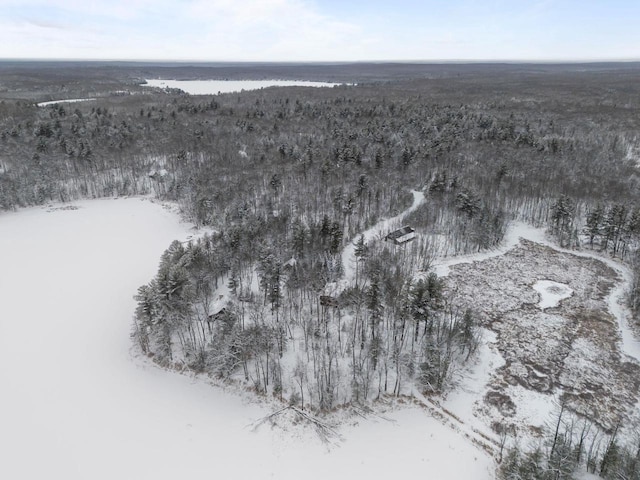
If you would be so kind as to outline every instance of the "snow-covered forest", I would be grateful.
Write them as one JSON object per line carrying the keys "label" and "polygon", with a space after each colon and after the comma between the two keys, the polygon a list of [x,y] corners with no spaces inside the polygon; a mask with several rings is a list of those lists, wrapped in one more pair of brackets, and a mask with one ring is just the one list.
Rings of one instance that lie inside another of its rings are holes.
{"label": "snow-covered forest", "polygon": [[[191,96],[178,91],[137,87],[134,71],[119,70],[110,80],[80,80],[72,98],[93,97],[92,101],[36,106],[53,94],[43,86],[35,93],[12,93],[0,102],[0,208],[6,210],[81,199],[145,195],[178,205],[182,215],[200,229],[192,238],[172,241],[160,259],[156,275],[138,289],[131,335],[135,348],[162,367],[209,376],[218,385],[234,385],[264,399],[322,418],[355,406],[371,407],[384,399],[422,398],[426,402],[444,401],[464,384],[465,377],[481,360],[489,335],[506,342],[503,290],[492,291],[491,274],[441,275],[434,267],[448,258],[494,251],[504,245],[511,224],[526,224],[548,232],[549,248],[586,253],[618,266],[626,283],[621,299],[631,335],[640,333],[640,108],[639,69],[596,69],[549,68],[541,75],[526,69],[483,70],[446,68],[430,78],[401,74],[391,79],[386,68],[367,81],[347,68],[349,85],[321,89],[292,87],[208,96]],[[521,449],[515,438],[530,437],[508,422],[503,391],[493,390],[503,426],[490,425],[486,432],[501,461],[503,478],[571,478],[577,468],[608,478],[640,478],[639,438],[633,436],[636,406],[587,409],[567,379],[559,390],[548,388],[563,408],[557,418],[574,420],[537,435],[542,449]],[[538,270],[523,271],[521,277],[569,293],[552,306],[565,318],[596,316],[603,322],[611,315],[605,300],[620,279],[599,266],[575,284]],[[610,364],[627,372],[629,402],[638,401],[638,361],[615,351]],[[571,295],[588,303],[591,310],[562,311]],[[389,234],[406,225],[416,238],[398,243]],[[564,373],[535,370],[553,386]],[[580,422],[589,421],[589,432],[575,450]],[[576,459],[552,468],[561,453]],[[617,322],[601,335],[618,335]],[[588,268],[568,262],[578,273]],[[587,437],[594,449],[586,454]],[[552,254],[535,250],[541,259]],[[511,351],[499,348],[506,359]]]}

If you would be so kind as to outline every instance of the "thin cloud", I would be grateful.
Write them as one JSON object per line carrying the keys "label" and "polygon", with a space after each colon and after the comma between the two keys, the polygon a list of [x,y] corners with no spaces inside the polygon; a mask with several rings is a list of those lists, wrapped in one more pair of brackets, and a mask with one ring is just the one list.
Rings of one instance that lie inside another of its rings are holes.
{"label": "thin cloud", "polygon": [[528,2],[467,0],[435,1],[398,0],[392,3],[375,1],[355,8],[351,4],[310,0],[0,0],[0,58],[32,57],[39,58],[54,57],[81,58],[86,55],[98,59],[307,61],[489,59],[584,59],[595,55],[599,58],[640,58],[640,32],[631,20],[640,14],[640,6],[613,0],[605,8],[600,2],[569,0],[536,0]]}
{"label": "thin cloud", "polygon": [[68,23],[48,21],[44,21],[37,19],[28,19],[28,18],[24,20],[35,27],[46,29],[67,30],[72,26]]}
{"label": "thin cloud", "polygon": [[0,8],[5,9],[10,8],[21,10],[27,10],[30,12],[36,12],[39,10],[45,12],[55,12],[60,15],[76,18],[77,17],[100,17],[104,19],[123,20],[130,20],[138,18],[152,7],[160,2],[149,0],[115,0],[113,1],[103,0],[0,0]]}

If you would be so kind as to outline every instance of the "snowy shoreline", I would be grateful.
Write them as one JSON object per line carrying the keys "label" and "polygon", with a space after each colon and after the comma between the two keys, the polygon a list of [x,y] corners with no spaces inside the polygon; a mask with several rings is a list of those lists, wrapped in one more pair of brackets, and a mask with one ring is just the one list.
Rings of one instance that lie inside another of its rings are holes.
{"label": "snowy shoreline", "polygon": [[[162,253],[174,239],[185,239],[193,233],[174,213],[153,202],[138,198],[77,201],[72,204],[77,208],[36,207],[0,215],[0,291],[4,292],[0,308],[0,383],[11,394],[0,399],[1,446],[7,459],[0,464],[0,477],[14,479],[53,478],[110,480],[114,478],[169,479],[211,472],[213,458],[216,472],[226,478],[339,478],[346,473],[367,479],[396,476],[398,462],[411,472],[427,467],[442,479],[476,478],[481,480],[494,478],[494,459],[469,441],[414,406],[388,412],[388,422],[372,416],[340,427],[341,447],[328,450],[311,429],[299,426],[263,427],[254,433],[246,426],[271,413],[263,406],[209,385],[206,381],[157,368],[147,359],[131,358],[129,333],[136,289],[152,277]],[[251,452],[251,462],[247,462],[245,452]]]}
{"label": "snowy shoreline", "polygon": [[[455,390],[441,404],[416,396],[435,419],[416,407],[391,409],[383,423],[374,416],[340,426],[341,447],[330,451],[307,429],[295,427],[263,428],[252,434],[246,427],[269,413],[267,405],[208,385],[208,381],[156,368],[148,359],[130,357],[129,328],[135,290],[151,278],[161,254],[175,238],[185,240],[194,233],[189,226],[180,223],[176,213],[144,198],[135,198],[87,200],[63,206],[36,207],[0,215],[0,260],[4,268],[0,273],[0,289],[8,299],[0,304],[0,381],[17,395],[1,400],[0,416],[12,445],[3,445],[10,461],[0,466],[0,475],[10,478],[34,478],[55,472],[76,472],[66,478],[115,478],[127,472],[141,478],[172,478],[185,473],[185,459],[190,463],[189,471],[195,473],[207,470],[208,451],[220,451],[219,469],[225,473],[257,478],[266,472],[279,478],[320,478],[346,471],[371,477],[394,474],[398,456],[408,468],[420,468],[426,461],[444,478],[494,478],[492,457],[478,445],[478,441],[496,436],[473,415],[473,404],[481,395],[491,375],[504,362],[495,347],[496,335],[487,330],[477,364],[467,372],[463,390]],[[455,264],[477,262],[505,254],[524,238],[568,254],[596,259],[616,269],[622,279],[606,298],[620,325],[623,351],[639,359],[638,343],[626,325],[625,307],[619,303],[630,280],[625,266],[594,253],[561,249],[548,242],[543,230],[515,222],[508,230],[503,246],[490,252],[438,260],[434,271],[445,276]],[[366,241],[376,237],[425,200],[421,192],[415,192],[413,205],[396,217],[385,219],[364,233]],[[342,252],[346,275],[352,275],[353,245],[349,243]],[[257,458],[255,464],[244,464],[238,454],[249,447]],[[319,459],[331,459],[309,477],[308,464]],[[44,460],[36,465],[29,461],[35,453]],[[160,459],[158,452],[171,451],[172,456]],[[103,471],[96,473],[96,465],[106,465]],[[119,461],[108,463],[106,453]],[[28,344],[14,341],[28,337]]]}

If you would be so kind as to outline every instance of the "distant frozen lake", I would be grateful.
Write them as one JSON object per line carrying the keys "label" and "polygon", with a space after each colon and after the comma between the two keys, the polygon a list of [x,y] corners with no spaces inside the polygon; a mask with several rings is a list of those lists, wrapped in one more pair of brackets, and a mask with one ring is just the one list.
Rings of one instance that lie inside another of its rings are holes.
{"label": "distant frozen lake", "polygon": [[329,87],[337,86],[342,84],[337,83],[304,81],[275,80],[182,80],[146,79],[146,83],[141,86],[145,86],[163,88],[176,88],[193,95],[212,95],[220,93],[228,93],[239,92],[243,90],[256,90],[269,87],[277,86],[281,87],[288,86]]}
{"label": "distant frozen lake", "polygon": [[71,103],[84,102],[88,101],[95,100],[95,98],[77,98],[75,99],[66,99],[49,101],[37,103],[38,108],[39,107],[43,107],[55,104],[64,103]]}

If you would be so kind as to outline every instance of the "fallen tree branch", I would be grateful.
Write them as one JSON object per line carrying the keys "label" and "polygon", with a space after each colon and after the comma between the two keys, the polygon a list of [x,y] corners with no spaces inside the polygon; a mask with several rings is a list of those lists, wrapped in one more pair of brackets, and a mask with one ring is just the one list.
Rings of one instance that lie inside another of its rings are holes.
{"label": "fallen tree branch", "polygon": [[333,439],[342,440],[341,436],[334,427],[323,421],[294,406],[286,406],[266,416],[261,418],[246,426],[251,427],[252,431],[256,431],[263,424],[274,419],[289,410],[295,413],[299,417],[306,421],[313,426],[318,436],[323,442],[338,445]]}

